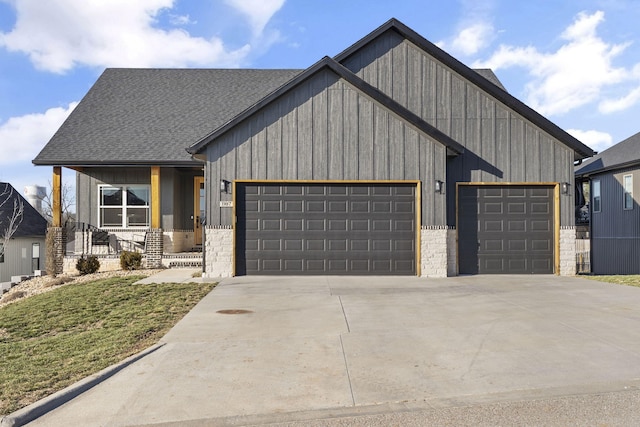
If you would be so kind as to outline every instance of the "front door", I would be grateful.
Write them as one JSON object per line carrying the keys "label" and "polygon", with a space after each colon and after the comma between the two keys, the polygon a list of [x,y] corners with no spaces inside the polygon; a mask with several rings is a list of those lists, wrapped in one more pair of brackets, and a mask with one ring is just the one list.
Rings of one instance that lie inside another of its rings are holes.
{"label": "front door", "polygon": [[196,176],[194,179],[194,213],[193,218],[194,240],[194,245],[202,245],[203,235],[203,225],[205,201],[204,176]]}

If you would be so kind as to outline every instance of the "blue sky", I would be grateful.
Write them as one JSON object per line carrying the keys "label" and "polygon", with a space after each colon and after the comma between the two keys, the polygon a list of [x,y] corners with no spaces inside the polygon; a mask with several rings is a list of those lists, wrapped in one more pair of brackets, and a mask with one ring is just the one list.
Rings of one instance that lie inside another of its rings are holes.
{"label": "blue sky", "polygon": [[[269,68],[306,68],[323,57],[336,55],[392,17],[398,19],[469,66],[492,68],[510,93],[544,115],[598,152],[640,131],[640,2],[633,0],[538,0],[529,2],[508,0],[135,0],[0,0],[0,181],[10,181],[19,191],[31,184],[48,185],[52,172],[50,167],[35,167],[30,163],[106,67]],[[73,171],[63,169],[63,182],[74,185]]]}

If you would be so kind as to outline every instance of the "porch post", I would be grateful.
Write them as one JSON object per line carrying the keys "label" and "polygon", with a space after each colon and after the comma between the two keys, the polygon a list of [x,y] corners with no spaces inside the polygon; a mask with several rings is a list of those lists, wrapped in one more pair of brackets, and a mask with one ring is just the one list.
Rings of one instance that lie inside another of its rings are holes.
{"label": "porch post", "polygon": [[163,234],[161,226],[160,197],[160,166],[151,166],[151,228],[146,243],[146,256],[147,268],[158,268],[162,267],[163,242]]}
{"label": "porch post", "polygon": [[62,195],[61,186],[61,166],[53,166],[52,197],[52,227],[61,227],[62,223],[62,206],[61,199]]}
{"label": "porch post", "polygon": [[62,224],[62,206],[61,199],[62,195],[61,188],[61,166],[53,166],[52,195],[52,223],[47,232],[47,273],[54,275],[63,273],[65,246],[65,242]]}
{"label": "porch post", "polygon": [[157,229],[161,228],[160,201],[160,166],[152,166],[151,169],[151,229]]}

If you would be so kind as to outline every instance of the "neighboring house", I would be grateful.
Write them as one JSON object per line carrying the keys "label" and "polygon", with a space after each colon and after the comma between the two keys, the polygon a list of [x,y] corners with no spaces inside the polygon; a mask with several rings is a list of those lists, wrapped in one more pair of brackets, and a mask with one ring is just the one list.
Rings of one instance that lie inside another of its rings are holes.
{"label": "neighboring house", "polygon": [[14,210],[14,201],[22,203],[24,209],[21,222],[4,249],[4,254],[0,256],[0,282],[9,282],[13,276],[33,275],[35,270],[45,270],[45,238],[47,226],[47,222],[44,217],[19,194],[10,184],[0,182],[0,203],[8,197],[5,203],[0,206],[0,246],[2,243],[4,234]]}
{"label": "neighboring house", "polygon": [[[483,273],[575,273],[573,162],[593,155],[592,150],[506,92],[491,71],[470,69],[398,21],[391,20],[334,58],[325,57],[306,70],[106,70],[33,163],[54,166],[54,178],[63,166],[77,170],[77,219],[115,233],[144,231],[148,242],[163,242],[165,252],[198,246],[204,233],[204,270],[207,277],[249,274],[400,274],[434,276]],[[147,260],[159,250],[156,244],[147,245]]]}
{"label": "neighboring house", "polygon": [[[590,191],[589,216],[591,247],[591,271],[596,274],[640,274],[640,210],[639,206],[640,176],[640,132],[581,163],[575,170],[576,182],[588,182]],[[634,193],[634,180],[636,188]]]}

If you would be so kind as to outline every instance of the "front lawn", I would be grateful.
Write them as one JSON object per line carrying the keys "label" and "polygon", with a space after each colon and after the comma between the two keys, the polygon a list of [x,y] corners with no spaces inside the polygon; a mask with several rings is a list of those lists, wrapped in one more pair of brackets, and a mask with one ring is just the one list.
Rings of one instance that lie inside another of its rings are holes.
{"label": "front lawn", "polygon": [[11,413],[128,357],[154,344],[198,302],[214,287],[215,283],[206,283],[131,285],[140,277],[131,276],[68,285],[55,290],[28,298],[0,308],[0,415]]}

